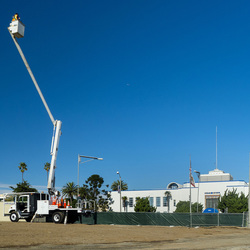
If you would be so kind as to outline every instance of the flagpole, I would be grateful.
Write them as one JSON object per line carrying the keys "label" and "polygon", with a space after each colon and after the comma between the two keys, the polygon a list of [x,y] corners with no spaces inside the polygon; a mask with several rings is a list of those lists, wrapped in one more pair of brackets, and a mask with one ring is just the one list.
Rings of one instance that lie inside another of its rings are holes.
{"label": "flagpole", "polygon": [[216,171],[218,169],[217,164],[217,125],[216,128]]}
{"label": "flagpole", "polygon": [[190,171],[189,175],[190,189],[189,201],[190,203],[190,227],[192,227],[192,217],[191,202],[191,155],[190,158]]}
{"label": "flagpole", "polygon": [[249,210],[250,206],[250,151],[249,154],[249,178],[248,189],[249,187],[248,194],[248,228],[250,228],[250,208]]}

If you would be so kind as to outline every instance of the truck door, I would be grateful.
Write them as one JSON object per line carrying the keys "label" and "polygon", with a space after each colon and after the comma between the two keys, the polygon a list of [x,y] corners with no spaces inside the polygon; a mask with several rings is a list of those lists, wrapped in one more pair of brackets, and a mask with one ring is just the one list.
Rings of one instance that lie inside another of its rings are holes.
{"label": "truck door", "polygon": [[26,212],[30,212],[30,207],[29,196],[27,195],[22,195],[18,197],[17,204],[16,202],[17,210],[18,210],[24,213]]}

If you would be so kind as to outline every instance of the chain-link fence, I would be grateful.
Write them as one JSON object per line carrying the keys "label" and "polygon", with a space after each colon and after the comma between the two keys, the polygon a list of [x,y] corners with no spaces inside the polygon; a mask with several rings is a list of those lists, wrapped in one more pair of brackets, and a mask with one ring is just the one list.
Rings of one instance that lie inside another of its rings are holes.
{"label": "chain-link fence", "polygon": [[191,213],[193,214],[185,213],[135,213],[102,212],[98,212],[88,217],[80,216],[78,223],[87,224],[107,224],[130,225],[148,225],[171,226],[185,226],[189,227],[204,226],[232,226],[243,227],[247,226],[247,222],[248,220],[247,216],[247,212],[239,214],[219,213],[204,214],[202,213]]}

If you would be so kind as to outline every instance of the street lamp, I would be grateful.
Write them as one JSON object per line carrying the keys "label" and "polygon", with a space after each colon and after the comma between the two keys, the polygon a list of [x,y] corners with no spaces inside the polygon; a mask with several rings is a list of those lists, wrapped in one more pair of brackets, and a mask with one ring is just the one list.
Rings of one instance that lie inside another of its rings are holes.
{"label": "street lamp", "polygon": [[120,190],[118,189],[120,192],[120,213],[121,211],[121,187],[122,189],[121,184],[121,176],[118,170],[117,173],[119,175],[120,181]]}
{"label": "street lamp", "polygon": [[197,201],[197,212],[198,214],[198,210],[199,196],[199,186],[200,176],[200,172],[195,170],[193,171],[197,174],[198,180],[198,188]]}
{"label": "street lamp", "polygon": [[[96,160],[103,160],[103,158],[94,157],[81,155],[78,154],[78,171],[77,186],[78,186],[77,193],[77,197],[79,197],[79,166],[81,163],[85,163],[89,161]],[[81,162],[81,158],[85,158],[90,159],[83,162]]]}

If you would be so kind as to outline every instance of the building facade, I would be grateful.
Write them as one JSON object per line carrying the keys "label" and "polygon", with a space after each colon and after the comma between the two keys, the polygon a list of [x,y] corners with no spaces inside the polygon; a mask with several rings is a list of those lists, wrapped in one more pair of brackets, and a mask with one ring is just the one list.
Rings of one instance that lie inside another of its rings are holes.
{"label": "building facade", "polygon": [[[172,213],[176,210],[176,206],[179,201],[189,201],[190,191],[190,183],[185,183],[182,185],[175,182],[172,182],[168,184],[166,189],[158,190],[122,191],[121,194],[116,191],[112,191],[111,195],[113,202],[110,206],[113,212],[119,212],[134,212],[134,207],[136,203],[136,198],[139,197],[141,198],[148,197],[149,201],[152,206],[156,207],[156,212],[168,212]],[[191,202],[193,203],[197,202],[203,204],[203,209],[210,208],[217,208],[219,197],[224,195],[226,190],[233,191],[231,190],[236,189],[238,194],[242,192],[246,195],[248,195],[248,183],[240,180],[236,181],[233,178],[229,173],[225,173],[219,169],[215,169],[206,174],[200,174],[199,178],[199,182],[195,184],[195,187],[191,186]],[[166,191],[168,191],[167,193],[171,195],[169,199],[166,195]],[[127,197],[125,202],[123,197]]]}

